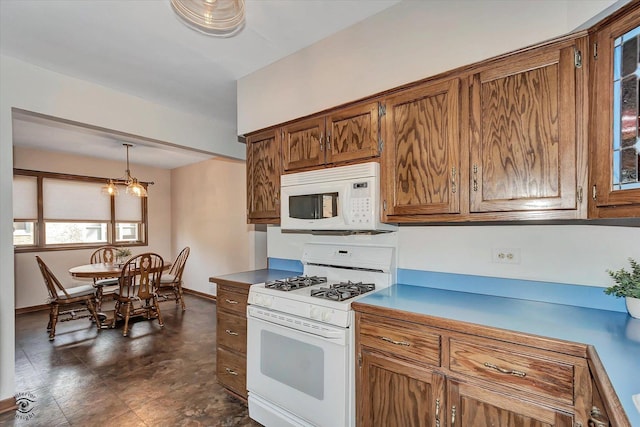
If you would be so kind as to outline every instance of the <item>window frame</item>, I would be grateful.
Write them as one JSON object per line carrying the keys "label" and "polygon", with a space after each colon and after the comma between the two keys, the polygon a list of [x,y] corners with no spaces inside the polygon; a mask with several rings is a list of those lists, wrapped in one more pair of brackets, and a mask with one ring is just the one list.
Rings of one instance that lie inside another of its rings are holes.
{"label": "window frame", "polygon": [[[96,183],[105,185],[109,182],[109,178],[105,178],[70,174],[14,168],[14,175],[35,177],[37,181],[37,218],[13,218],[13,222],[34,222],[34,245],[13,245],[14,253],[85,249],[94,249],[105,245],[121,247],[148,246],[148,196],[140,198],[141,206],[141,221],[138,225],[139,241],[117,241],[116,200],[118,196],[110,195],[110,221],[89,221],[91,222],[107,224],[107,242],[91,243],[46,244],[43,196],[43,179],[57,179]],[[51,222],[88,222],[77,220],[52,220]],[[149,182],[140,182],[148,190]],[[99,193],[97,197],[108,197]],[[136,222],[126,221],[127,224]]]}

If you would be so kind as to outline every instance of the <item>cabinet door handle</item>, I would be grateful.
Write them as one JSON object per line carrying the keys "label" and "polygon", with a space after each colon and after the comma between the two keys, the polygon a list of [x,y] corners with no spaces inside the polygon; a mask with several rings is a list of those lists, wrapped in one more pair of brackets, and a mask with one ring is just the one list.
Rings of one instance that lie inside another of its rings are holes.
{"label": "cabinet door handle", "polygon": [[474,164],[473,167],[473,191],[478,191],[478,179],[477,175],[478,173],[478,169],[477,165]]}
{"label": "cabinet door handle", "polygon": [[456,407],[454,404],[452,407],[452,411],[451,426],[453,427],[455,424],[456,411]]}
{"label": "cabinet door handle", "polygon": [[456,193],[457,189],[456,180],[456,169],[457,168],[453,167],[451,172],[452,188],[452,193]]}
{"label": "cabinet door handle", "polygon": [[381,340],[391,343],[395,345],[405,346],[409,346],[412,345],[408,342],[402,341],[397,341],[387,337],[380,337]]}
{"label": "cabinet door handle", "polygon": [[229,304],[238,304],[238,301],[226,299],[224,300]]}
{"label": "cabinet door handle", "polygon": [[225,370],[228,374],[236,376],[239,374],[237,372],[229,368],[225,368]]}
{"label": "cabinet door handle", "polygon": [[588,421],[588,426],[591,427],[607,427],[608,425],[607,423],[600,420],[599,418],[601,418],[602,414],[599,408],[595,406],[593,406],[591,410],[590,415],[591,415]]}
{"label": "cabinet door handle", "polygon": [[228,329],[226,329],[225,332],[230,335],[234,336],[238,336],[239,334],[236,332],[232,331]]}
{"label": "cabinet door handle", "polygon": [[494,364],[485,361],[484,366],[496,370],[501,373],[508,374],[516,376],[523,378],[527,375],[525,372],[509,369],[502,368]]}
{"label": "cabinet door handle", "polygon": [[440,420],[439,416],[440,404],[440,400],[438,399],[436,399],[435,404],[435,425],[436,427],[440,427]]}
{"label": "cabinet door handle", "polygon": [[321,153],[323,151],[324,137],[323,133],[321,132],[319,140],[320,144],[320,149]]}

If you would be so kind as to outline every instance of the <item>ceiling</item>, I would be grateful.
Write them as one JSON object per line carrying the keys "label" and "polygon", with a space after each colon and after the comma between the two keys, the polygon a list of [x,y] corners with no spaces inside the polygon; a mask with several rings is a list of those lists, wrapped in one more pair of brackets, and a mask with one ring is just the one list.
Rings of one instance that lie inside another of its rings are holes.
{"label": "ceiling", "polygon": [[[246,23],[244,29],[233,38],[217,38],[204,35],[187,27],[174,14],[168,0],[0,0],[0,53],[61,73],[92,82],[176,109],[236,124],[236,80],[381,11],[395,4],[401,0],[246,0]],[[14,145],[53,150],[116,160],[121,160],[123,137],[145,153],[138,158],[154,159],[146,163],[170,169],[210,158],[214,154],[186,150],[131,135],[123,135],[105,130],[85,129],[82,124],[58,123],[45,118],[22,114],[14,118]]]}

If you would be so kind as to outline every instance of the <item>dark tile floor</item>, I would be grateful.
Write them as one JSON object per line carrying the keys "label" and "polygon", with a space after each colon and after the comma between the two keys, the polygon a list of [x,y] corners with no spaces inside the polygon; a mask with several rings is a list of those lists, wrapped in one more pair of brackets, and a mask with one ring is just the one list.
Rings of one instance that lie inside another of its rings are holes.
{"label": "dark tile floor", "polygon": [[46,330],[48,312],[29,313],[16,316],[16,389],[18,398],[31,400],[28,413],[12,412],[0,415],[0,425],[41,426],[261,426],[249,419],[246,406],[226,393],[216,382],[216,306],[213,302],[186,294],[187,309],[184,313],[171,301],[160,303],[165,326],[162,330],[156,321],[139,320],[133,323],[128,337],[123,337],[121,328],[98,330],[86,319],[58,324],[55,341],[49,342]]}

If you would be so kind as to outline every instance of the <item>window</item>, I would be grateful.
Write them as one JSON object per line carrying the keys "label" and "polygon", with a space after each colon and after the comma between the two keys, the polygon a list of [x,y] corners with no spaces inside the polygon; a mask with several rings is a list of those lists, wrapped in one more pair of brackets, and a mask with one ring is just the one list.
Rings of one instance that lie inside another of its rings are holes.
{"label": "window", "polygon": [[122,191],[119,196],[106,196],[100,192],[107,180],[102,178],[80,176],[14,169],[14,227],[13,238],[15,250],[21,251],[76,247],[95,247],[109,244],[146,245],[147,199],[131,196]]}

